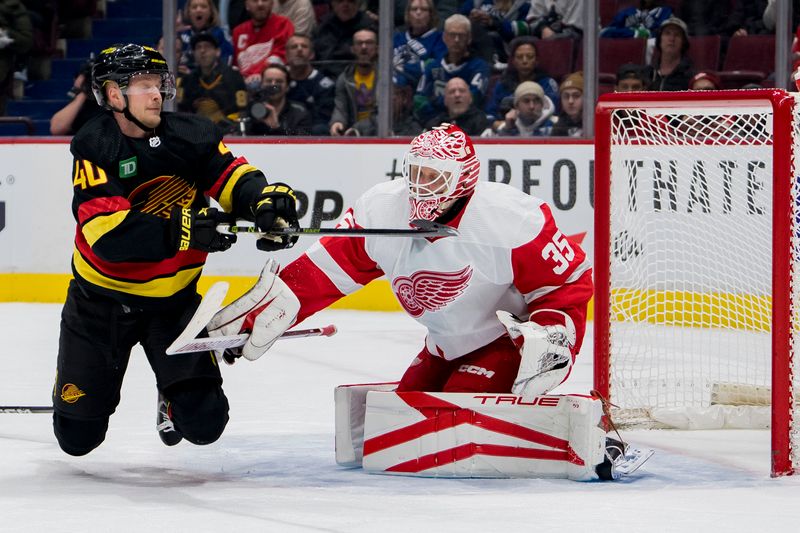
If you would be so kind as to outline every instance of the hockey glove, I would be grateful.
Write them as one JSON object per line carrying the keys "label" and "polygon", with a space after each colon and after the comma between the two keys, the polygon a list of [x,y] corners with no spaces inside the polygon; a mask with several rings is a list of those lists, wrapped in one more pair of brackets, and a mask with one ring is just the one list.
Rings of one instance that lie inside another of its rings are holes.
{"label": "hockey glove", "polygon": [[[266,232],[287,227],[299,228],[296,210],[296,197],[292,188],[282,183],[273,183],[265,187],[256,199],[252,208],[255,219],[255,224],[260,231]],[[298,236],[274,235],[276,236],[259,239],[256,244],[258,249],[264,251],[274,251],[291,247],[296,243]]]}
{"label": "hockey glove", "polygon": [[196,249],[206,252],[215,252],[228,250],[236,240],[236,235],[219,233],[216,226],[223,221],[224,213],[220,213],[216,208],[173,208],[170,214],[171,234],[173,244],[178,251],[184,251],[190,248]]}
{"label": "hockey glove", "polygon": [[519,349],[521,356],[520,366],[511,392],[521,395],[527,400],[547,393],[565,380],[573,363],[571,348],[575,346],[576,338],[575,327],[570,317],[563,312],[554,311],[564,315],[566,326],[556,325],[543,326],[531,321],[523,322],[512,314],[498,309],[497,316],[508,332],[512,340]]}
{"label": "hockey glove", "polygon": [[245,345],[236,351],[228,350],[225,354],[217,353],[217,358],[232,363],[237,357],[242,356],[251,361],[260,358],[284,332],[294,324],[300,308],[300,302],[292,291],[277,275],[279,267],[277,262],[271,259],[265,265],[256,284],[242,296],[216,313],[207,326],[209,336],[224,336],[245,333],[250,335]]}

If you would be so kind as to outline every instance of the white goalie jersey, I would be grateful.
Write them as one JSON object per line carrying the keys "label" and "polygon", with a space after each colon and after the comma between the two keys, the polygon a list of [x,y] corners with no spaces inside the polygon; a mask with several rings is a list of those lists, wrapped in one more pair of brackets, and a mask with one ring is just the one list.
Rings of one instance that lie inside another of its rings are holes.
{"label": "white goalie jersey", "polygon": [[[389,280],[393,292],[407,313],[427,328],[426,346],[431,353],[452,360],[484,346],[507,332],[494,313],[503,309],[524,318],[536,309],[556,309],[569,314],[576,326],[578,342],[573,353],[577,352],[584,334],[586,305],[592,294],[591,268],[583,251],[558,230],[547,203],[504,184],[480,182],[462,210],[447,224],[458,229],[459,235],[454,237],[400,239],[371,236],[360,238],[325,237],[310,247],[305,254],[287,266],[280,275],[299,298],[301,305],[298,322],[383,275]],[[339,227],[376,228],[407,228],[410,209],[406,184],[403,180],[379,183],[361,196],[339,221]],[[537,323],[563,323],[563,317],[556,313],[538,313]]]}

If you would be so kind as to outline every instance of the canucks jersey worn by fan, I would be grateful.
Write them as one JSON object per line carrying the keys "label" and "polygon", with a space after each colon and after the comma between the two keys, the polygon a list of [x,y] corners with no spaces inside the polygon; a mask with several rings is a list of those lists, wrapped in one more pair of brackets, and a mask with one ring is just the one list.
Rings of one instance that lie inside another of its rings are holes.
{"label": "canucks jersey worn by fan", "polygon": [[[208,253],[227,250],[235,240],[216,231],[220,217],[216,209],[208,208],[208,197],[216,199],[225,211],[255,222],[263,231],[297,223],[294,194],[286,184],[268,184],[263,174],[241,157],[235,157],[221,140],[221,134],[208,119],[185,115],[162,113],[162,101],[175,95],[174,79],[162,55],[152,48],[129,44],[112,46],[99,54],[93,67],[92,86],[98,103],[109,110],[86,124],[72,140],[73,213],[77,223],[72,265],[74,274],[62,315],[56,382],[53,390],[55,434],[62,449],[72,455],[85,455],[104,441],[109,419],[120,400],[120,389],[133,345],[140,343],[156,376],[159,393],[158,430],[164,444],[175,445],[183,438],[195,444],[209,444],[220,436],[228,420],[228,402],[221,388],[222,379],[215,360],[204,352],[180,358],[167,358],[165,351],[189,321],[200,301],[195,287]],[[270,251],[292,245],[290,240],[261,240],[258,247]]]}
{"label": "canucks jersey worn by fan", "polygon": [[405,180],[382,183],[367,191],[343,217],[340,227],[403,227],[413,219],[435,220],[458,229],[458,237],[398,241],[369,236],[364,238],[325,237],[279,273],[287,289],[299,299],[298,322],[385,274],[405,311],[428,329],[424,347],[404,375],[397,390],[514,392],[528,396],[546,393],[566,378],[583,338],[587,303],[592,294],[591,269],[583,251],[558,229],[548,205],[505,184],[478,182],[479,163],[470,140],[458,126],[445,125],[414,138],[404,162]]}

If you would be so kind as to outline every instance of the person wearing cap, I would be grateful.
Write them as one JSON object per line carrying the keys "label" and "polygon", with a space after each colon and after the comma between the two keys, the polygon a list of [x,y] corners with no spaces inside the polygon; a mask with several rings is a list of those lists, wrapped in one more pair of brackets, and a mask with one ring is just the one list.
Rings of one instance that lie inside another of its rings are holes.
{"label": "person wearing cap", "polygon": [[689,88],[692,90],[721,90],[721,83],[719,78],[715,74],[708,72],[700,72],[693,77],[690,81]]}
{"label": "person wearing cap", "polygon": [[584,81],[582,70],[573,73],[566,77],[559,87],[562,109],[555,120],[555,124],[551,131],[551,136],[580,137],[583,135],[583,103]]}
{"label": "person wearing cap", "polygon": [[689,81],[693,75],[691,61],[688,55],[689,44],[687,27],[683,20],[673,16],[664,21],[661,25],[656,41],[657,58],[650,70],[650,90],[661,91],[672,91],[687,90],[689,86]]}
{"label": "person wearing cap", "polygon": [[619,67],[616,77],[615,92],[645,91],[649,80],[646,75],[644,66],[631,63],[626,63]]}
{"label": "person wearing cap", "polygon": [[177,33],[181,44],[179,48],[181,56],[180,64],[185,65],[190,69],[195,68],[193,53],[192,38],[200,33],[209,33],[216,39],[220,52],[220,62],[229,66],[233,53],[233,47],[229,36],[221,26],[220,14],[213,0],[189,0],[185,5],[181,13],[183,21],[188,24],[187,28]]}
{"label": "person wearing cap", "polygon": [[549,135],[553,126],[553,117],[555,110],[554,104],[545,94],[541,86],[535,82],[527,81],[522,83],[515,89],[513,97],[514,107],[506,113],[504,122],[497,128],[496,133],[501,136],[516,136],[525,137]]}
{"label": "person wearing cap", "polygon": [[218,42],[212,33],[202,32],[192,36],[191,43],[195,68],[178,79],[177,104],[178,111],[196,113],[206,117],[225,130],[233,129],[233,121],[227,116],[245,110],[249,101],[244,81],[240,73],[220,61],[221,53]]}
{"label": "person wearing cap", "polygon": [[505,113],[510,109],[514,91],[519,84],[525,81],[533,81],[540,85],[557,110],[559,106],[558,83],[538,66],[538,53],[536,45],[536,39],[530,36],[523,36],[513,39],[510,46],[508,67],[494,86],[488,96],[485,110],[490,119],[494,121],[494,130],[503,122]]}
{"label": "person wearing cap", "polygon": [[444,95],[445,111],[433,117],[425,123],[424,129],[429,130],[446,123],[457,125],[469,135],[476,136],[481,135],[485,132],[490,133],[491,123],[484,113],[473,104],[473,98],[468,83],[461,78],[456,77],[449,80],[445,86]]}

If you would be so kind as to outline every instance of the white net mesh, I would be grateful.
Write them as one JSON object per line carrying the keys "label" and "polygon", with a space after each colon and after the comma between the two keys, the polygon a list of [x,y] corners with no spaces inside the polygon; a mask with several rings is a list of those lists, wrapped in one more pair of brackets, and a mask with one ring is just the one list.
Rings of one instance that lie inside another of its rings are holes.
{"label": "white net mesh", "polygon": [[[679,411],[707,413],[714,403],[769,406],[772,360],[771,339],[773,255],[772,251],[773,135],[776,127],[792,127],[795,148],[800,137],[797,105],[793,125],[776,125],[771,103],[764,99],[738,103],[714,101],[680,108],[641,103],[611,113],[610,240],[610,392],[613,403],[621,407],[618,418],[628,422],[645,420],[663,422],[658,413]],[[800,290],[792,280],[792,306],[796,309]],[[797,180],[792,179],[793,198],[799,198]],[[798,218],[794,212],[791,222],[796,225]],[[792,345],[798,328],[792,329]]]}

